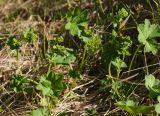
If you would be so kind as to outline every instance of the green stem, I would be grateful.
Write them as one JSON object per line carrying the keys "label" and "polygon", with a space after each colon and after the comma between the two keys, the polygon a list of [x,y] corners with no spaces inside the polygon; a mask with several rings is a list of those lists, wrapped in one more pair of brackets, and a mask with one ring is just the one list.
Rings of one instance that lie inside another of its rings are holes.
{"label": "green stem", "polygon": [[136,50],[132,58],[131,62],[129,66],[129,72],[128,76],[130,73],[130,71],[132,67],[132,65],[137,53],[142,45],[141,43]]}
{"label": "green stem", "polygon": [[50,73],[52,64],[50,62],[49,65],[47,75]]}
{"label": "green stem", "polygon": [[144,47],[144,59],[146,72],[147,74],[145,75],[149,75],[149,71],[147,65],[147,61],[146,56],[145,52],[146,54],[145,49]]}
{"label": "green stem", "polygon": [[82,60],[80,66],[80,72],[81,72],[84,64],[87,51],[87,47],[85,45],[84,50]]}
{"label": "green stem", "polygon": [[[44,31],[43,33],[44,33],[44,37],[43,37],[43,43],[42,43],[43,46],[42,48],[43,48],[42,55],[44,57],[44,59],[46,59],[46,54],[45,53],[46,52],[46,36],[45,36],[45,28],[44,28],[43,32]],[[45,27],[45,26],[44,26]]]}
{"label": "green stem", "polygon": [[[112,84],[115,83],[114,79],[110,78],[112,77],[111,71],[111,67],[112,61],[110,61],[108,69],[108,79],[111,79],[112,80]],[[119,98],[122,99],[122,97],[120,95],[119,91],[117,90],[117,86],[115,91]],[[119,75],[119,70],[118,73],[117,75]],[[119,76],[117,76],[118,77],[119,79]],[[118,83],[118,78],[117,80]]]}
{"label": "green stem", "polygon": [[50,115],[52,114],[51,110],[52,112],[51,108],[52,110],[51,106],[50,99],[51,98],[47,97],[47,103]]}
{"label": "green stem", "polygon": [[56,66],[57,66],[55,62],[54,64],[54,71],[56,71]]}
{"label": "green stem", "polygon": [[117,77],[116,75],[117,82],[119,80],[119,76],[121,71],[118,69],[117,70]]}
{"label": "green stem", "polygon": [[108,77],[110,80],[112,76],[111,73],[111,61],[110,61],[108,69]]}
{"label": "green stem", "polygon": [[102,4],[103,2],[100,0],[99,0],[99,4],[102,11],[104,14],[104,10]]}
{"label": "green stem", "polygon": [[18,49],[16,49],[17,55],[17,66],[19,69],[19,53]]}
{"label": "green stem", "polygon": [[154,10],[154,8],[153,8],[151,3],[150,0],[147,0],[148,3],[152,11],[151,14],[152,12],[153,19],[155,22]]}
{"label": "green stem", "polygon": [[33,80],[28,78],[27,80],[37,85],[39,84],[39,83]]}
{"label": "green stem", "polygon": [[123,99],[120,94],[117,88],[117,86],[115,91],[118,96],[122,101]]}

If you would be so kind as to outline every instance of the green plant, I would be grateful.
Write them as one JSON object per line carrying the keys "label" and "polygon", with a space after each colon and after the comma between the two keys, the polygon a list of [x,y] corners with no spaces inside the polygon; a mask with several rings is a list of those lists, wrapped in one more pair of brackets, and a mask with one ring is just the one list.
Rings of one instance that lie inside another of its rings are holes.
{"label": "green plant", "polygon": [[[109,82],[110,82],[110,93],[113,99],[119,100],[120,99],[122,100],[127,98],[130,92],[128,89],[128,92],[126,88],[130,87],[131,91],[132,85],[128,86],[127,84],[120,82],[119,83],[120,77],[120,75],[123,69],[127,67],[127,65],[125,62],[126,57],[130,56],[129,48],[131,47],[132,43],[130,36],[124,35],[122,32],[121,27],[121,23],[125,20],[123,19],[129,16],[129,14],[126,10],[126,9],[123,8],[114,14],[113,13],[108,17],[110,21],[111,19],[112,21],[112,27],[113,27],[111,35],[108,37],[108,41],[104,44],[103,49],[103,53],[105,58],[105,62],[103,62],[107,65],[108,71],[108,77],[106,81]],[[116,73],[112,74],[113,69],[115,69]],[[108,86],[107,84],[106,86]],[[106,88],[105,86],[104,88]]]}
{"label": "green plant", "polygon": [[137,28],[139,33],[138,37],[138,41],[145,46],[144,49],[145,47],[145,52],[151,52],[155,55],[156,54],[159,47],[159,44],[156,40],[157,37],[160,37],[160,26],[157,24],[151,24],[149,20],[147,19],[145,19],[144,24],[139,24]]}
{"label": "green plant", "polygon": [[52,73],[54,72],[49,72],[46,74],[42,75],[36,87],[36,89],[40,91],[41,92],[43,96],[41,97],[40,98],[40,105],[43,106],[47,106],[50,110],[51,111],[52,106],[54,106],[57,102],[59,98],[59,97],[66,88],[66,84],[64,83],[64,79],[63,75]]}
{"label": "green plant", "polygon": [[117,72],[116,78],[119,79],[119,76],[122,70],[122,69],[127,67],[126,63],[124,62],[126,57],[129,56],[130,56],[129,50],[130,46],[131,48],[132,42],[129,36],[124,36],[120,34],[120,35],[114,30],[113,29],[112,35],[109,42],[104,46],[104,52],[106,57],[106,61],[105,62],[108,66],[108,71],[109,75],[108,73],[109,78],[113,76],[115,76],[111,74],[111,68],[113,67],[111,67],[113,64]]}
{"label": "green plant", "polygon": [[[120,30],[119,31],[120,27],[120,26],[124,18],[125,18],[130,14],[126,11],[127,10],[123,8],[121,9],[117,12],[114,15],[112,12],[108,18],[110,21],[111,19],[113,23],[112,26],[113,24],[112,34],[109,40],[110,41],[106,43],[104,47],[104,53],[108,55],[105,56],[107,56],[106,61],[107,65],[109,65],[108,67],[109,77],[113,76],[111,74],[111,64],[112,64],[116,67],[117,73],[117,78],[119,78],[119,75],[123,67],[124,69],[126,66],[125,61],[124,63],[125,57],[130,55],[129,50],[130,46],[131,48],[132,42],[129,36],[125,35],[125,37]],[[119,66],[122,64],[124,66]],[[118,27],[118,31],[117,29]]]}
{"label": "green plant", "polygon": [[[83,11],[78,8],[75,8],[75,9],[67,14],[67,24],[65,26],[66,29],[70,31],[71,35],[80,37],[81,38],[83,32],[84,32],[86,26],[87,28],[88,24],[88,20],[89,22],[88,16],[88,12],[85,10],[83,10]],[[83,41],[86,41],[85,38],[82,38]]]}
{"label": "green plant", "polygon": [[71,70],[70,69],[69,65],[74,63],[76,60],[76,54],[74,50],[70,48],[68,48],[62,45],[64,41],[64,39],[61,35],[61,37],[58,37],[53,40],[49,42],[51,47],[49,50],[49,53],[47,55],[47,59],[49,62],[49,68],[48,72],[50,72],[50,70],[53,63],[54,67],[58,64],[59,64],[63,65],[68,66],[68,75],[73,78],[74,78],[74,84],[76,84],[76,80],[80,77],[80,74],[78,72]]}
{"label": "green plant", "polygon": [[60,44],[64,41],[63,37],[57,37],[59,38],[55,38],[55,40],[51,41],[50,44],[52,46],[47,55],[47,59],[49,60],[50,64],[59,64],[68,65],[75,62],[76,58],[74,50],[70,48],[65,47],[62,45]]}
{"label": "green plant", "polygon": [[141,113],[143,114],[147,114],[151,112],[153,109],[154,111],[154,106],[139,105],[138,104],[138,103],[131,100],[126,100],[128,101],[120,101],[115,104],[116,105],[122,109],[125,110],[131,114],[135,116]]}
{"label": "green plant", "polygon": [[12,75],[11,80],[11,88],[15,91],[13,92],[20,93],[33,93],[33,88],[34,90],[33,86],[30,85],[30,81],[29,80],[28,81],[26,77],[19,75]]}
{"label": "green plant", "polygon": [[88,55],[91,56],[95,55],[95,52],[101,48],[102,43],[101,39],[99,35],[92,32],[90,34],[90,38],[88,37],[89,38],[87,42],[85,44],[86,50]]}
{"label": "green plant", "polygon": [[48,108],[42,107],[44,108],[40,108],[33,110],[32,111],[30,114],[30,116],[49,116],[49,112]]}
{"label": "green plant", "polygon": [[147,89],[148,89],[150,94],[152,97],[156,97],[160,96],[160,80],[159,79],[155,79],[154,75],[150,74],[151,75],[146,75],[145,78],[145,85]]}
{"label": "green plant", "polygon": [[[88,28],[89,19],[88,16],[88,12],[86,10],[82,10],[78,8],[75,8],[73,11],[68,13],[67,16],[67,24],[65,26],[66,29],[69,30],[72,36],[76,36],[80,39],[85,43],[84,47],[84,51],[83,53],[81,62],[79,70],[81,71],[79,72],[81,72],[85,62],[88,60],[89,60],[89,58],[93,56],[97,50],[101,48],[101,39],[99,35],[100,34],[95,34],[93,30],[89,29]],[[86,56],[87,54],[87,58]]]}
{"label": "green plant", "polygon": [[143,44],[144,46],[144,52],[152,52],[152,53],[154,56],[157,52],[159,48],[159,43],[157,42],[157,38],[160,37],[160,26],[157,24],[151,24],[149,20],[147,19],[145,19],[144,24],[139,24],[137,28],[139,33],[138,38],[138,42],[139,40],[140,44],[135,52],[133,56],[129,67],[129,71],[130,71],[134,60],[136,55],[142,46]]}
{"label": "green plant", "polygon": [[9,46],[11,50],[18,50],[20,48],[21,44],[19,40],[14,36],[12,36],[8,38],[7,42],[6,42],[8,46]]}
{"label": "green plant", "polygon": [[135,87],[135,86],[129,83],[120,82],[118,81],[114,81],[116,82],[112,82],[111,85],[110,92],[112,99],[119,100],[124,100],[128,98],[128,96],[132,97],[129,95],[131,95]]}
{"label": "green plant", "polygon": [[33,30],[34,29],[27,27],[29,28],[26,28],[23,32],[23,38],[28,42],[30,42],[35,43],[36,41],[38,36],[37,35]]}
{"label": "green plant", "polygon": [[[158,24],[151,24],[149,20],[145,19],[145,20],[144,24],[139,24],[137,28],[139,33],[138,37],[138,41],[141,43],[138,47],[134,54],[130,65],[129,70],[130,71],[133,61],[135,57],[135,56],[143,44],[144,46],[144,52],[151,52],[155,55],[157,53],[159,46],[159,42],[158,44],[156,38],[159,37],[160,37],[159,26]],[[159,103],[152,106],[146,106],[140,105],[140,106],[136,103],[131,100],[126,100],[128,101],[121,101],[115,104],[119,107],[134,115],[136,115],[140,113],[149,113],[155,109],[156,112],[159,113]],[[148,89],[151,96],[154,97],[154,98],[159,96],[160,94],[160,87],[159,89],[160,82],[157,78],[156,80],[154,76],[150,74],[145,76],[145,85],[147,89]],[[118,67],[117,64],[119,64],[119,68],[121,63],[120,62],[118,63],[114,63],[115,66]],[[116,35],[115,32],[114,35]]]}
{"label": "green plant", "polygon": [[116,28],[118,27],[120,30],[119,26],[120,28],[120,25],[124,18],[125,18],[129,15],[128,11],[124,8],[121,8],[119,11],[114,14],[115,13],[110,13],[108,17],[108,19],[112,21],[113,23],[113,27]]}
{"label": "green plant", "polygon": [[0,108],[0,113],[4,111],[1,105]]}
{"label": "green plant", "polygon": [[[99,115],[107,108],[100,108],[107,103],[111,106],[106,113],[110,115],[160,115],[160,79],[158,79],[159,71],[158,63],[156,63],[159,59],[158,51],[159,47],[160,30],[159,19],[160,0],[147,1],[139,0],[130,2],[126,0],[122,1],[118,0],[67,0],[66,4],[64,0],[39,0],[37,5],[33,2],[28,2],[24,9],[18,6],[26,0],[15,1],[7,0],[1,6],[0,17],[0,52],[2,61],[0,61],[0,80],[1,84],[0,89],[0,115],[8,115],[8,111],[18,111],[26,99],[26,108],[33,105],[33,108],[29,115],[34,116],[44,116],[55,115],[59,116],[72,115],[72,111],[65,108],[57,113],[54,108],[58,105],[58,110],[60,105],[67,105],[77,99],[81,102],[74,102],[79,106],[72,110],[79,111],[87,106],[94,102],[89,97],[87,104],[83,103],[83,96],[88,97],[92,95],[99,95],[94,97],[95,101],[96,108],[92,107],[86,109],[83,114],[78,115],[94,116]],[[19,54],[22,50],[20,67],[18,64],[18,69],[8,82],[8,76],[15,68],[15,62],[11,63],[16,55],[12,55],[13,51],[8,54],[8,50],[4,44],[9,34],[15,34],[7,39],[7,44],[11,50],[17,51],[17,65],[19,58]],[[24,27],[23,22],[27,24],[26,19],[29,19],[29,26],[19,33],[19,27]],[[28,55],[28,51],[33,51],[34,53]],[[121,109],[126,111],[112,112]],[[142,83],[145,74],[145,84]],[[81,98],[81,93],[86,90]],[[99,81],[102,83],[99,88]],[[130,70],[133,65],[134,69]],[[12,112],[16,115],[17,112]],[[12,3],[8,5],[9,1]],[[18,7],[13,11],[17,5]],[[156,5],[158,10],[154,6]],[[151,19],[145,19],[146,17]]]}
{"label": "green plant", "polygon": [[74,63],[74,62],[76,59],[75,54],[73,50],[74,49],[67,48],[63,46],[59,45],[56,45],[54,49],[55,50],[54,53],[49,52],[51,53],[48,54],[48,59],[50,63],[55,64],[59,64],[68,65],[72,63]]}
{"label": "green plant", "polygon": [[50,72],[47,74],[42,75],[36,87],[38,91],[39,90],[40,90],[44,96],[53,96],[53,95],[57,97],[59,97],[64,89],[66,88],[66,86],[63,80],[64,79],[63,75],[56,74],[52,72]]}
{"label": "green plant", "polygon": [[117,79],[119,79],[120,72],[122,71],[122,68],[126,68],[127,66],[125,62],[118,57],[113,61],[112,60],[112,64],[116,67],[117,75]]}
{"label": "green plant", "polygon": [[9,37],[6,43],[10,48],[12,50],[16,50],[17,56],[16,54],[17,58],[17,66],[19,66],[19,50],[21,46],[21,42],[14,36],[10,36],[12,37]]}
{"label": "green plant", "polygon": [[158,96],[157,99],[159,103],[155,104],[155,111],[158,113],[156,114],[160,114],[160,96]]}
{"label": "green plant", "polygon": [[82,57],[81,63],[80,65],[80,69],[79,69],[81,72],[84,65],[85,61],[87,63],[88,60],[89,62],[89,59],[93,57],[97,51],[98,50],[100,50],[102,45],[101,39],[99,34],[95,34],[92,30],[88,29],[89,30],[85,30],[85,32],[86,34],[81,37],[83,38],[87,41],[85,41],[84,50]]}

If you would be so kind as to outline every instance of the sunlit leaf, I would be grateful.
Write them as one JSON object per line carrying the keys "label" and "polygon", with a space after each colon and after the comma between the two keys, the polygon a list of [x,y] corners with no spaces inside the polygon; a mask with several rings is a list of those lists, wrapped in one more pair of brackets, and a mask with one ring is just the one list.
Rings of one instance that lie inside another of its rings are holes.
{"label": "sunlit leaf", "polygon": [[159,103],[155,105],[155,110],[159,115],[160,113],[160,103]]}
{"label": "sunlit leaf", "polygon": [[116,105],[124,110],[125,110],[131,114],[136,115],[140,113],[142,113],[146,114],[150,112],[154,109],[154,106],[149,106],[141,105],[137,105],[139,104],[131,100],[126,100],[128,101],[120,101],[116,103]]}
{"label": "sunlit leaf", "polygon": [[31,116],[49,116],[49,110],[46,108],[39,108],[35,110],[34,109],[31,113]]}
{"label": "sunlit leaf", "polygon": [[148,52],[153,52],[151,53],[156,54],[159,47],[159,45],[156,40],[157,37],[160,37],[160,26],[157,24],[151,24],[149,20],[147,19],[146,18],[144,24],[139,24],[138,27],[138,31],[139,33],[138,38],[139,42],[143,44],[144,46],[145,44],[145,51]]}
{"label": "sunlit leaf", "polygon": [[156,97],[160,95],[160,80],[157,79],[153,76],[155,75],[149,74],[151,75],[146,75],[145,78],[145,85],[148,90],[149,90],[150,94],[152,97]]}

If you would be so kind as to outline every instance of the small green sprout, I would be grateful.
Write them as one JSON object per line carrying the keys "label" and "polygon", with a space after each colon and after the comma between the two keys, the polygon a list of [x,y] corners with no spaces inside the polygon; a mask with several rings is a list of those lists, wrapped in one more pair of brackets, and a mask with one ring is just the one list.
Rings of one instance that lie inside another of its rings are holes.
{"label": "small green sprout", "polygon": [[37,35],[33,30],[32,28],[26,28],[23,33],[23,36],[26,41],[29,42],[35,43],[37,39]]}

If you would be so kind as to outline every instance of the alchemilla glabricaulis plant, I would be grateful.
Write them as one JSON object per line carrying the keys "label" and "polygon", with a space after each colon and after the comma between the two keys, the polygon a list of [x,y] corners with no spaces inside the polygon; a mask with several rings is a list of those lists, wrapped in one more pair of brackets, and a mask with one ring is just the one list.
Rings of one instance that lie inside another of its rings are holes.
{"label": "alchemilla glabricaulis plant", "polygon": [[109,115],[129,115],[138,116],[145,115],[158,116],[160,113],[160,89],[159,66],[159,49],[160,27],[159,23],[160,5],[160,0],[146,1],[141,1],[135,0],[133,4],[131,1],[106,1],[102,0],[84,1],[69,0],[65,1],[60,0],[58,1],[44,0],[36,1],[10,1],[6,0],[6,3],[0,2],[1,13],[0,18],[0,60],[0,91],[0,115],[13,115],[19,115],[19,109],[24,109],[25,114],[29,116],[59,116],[82,115],[88,116]]}

